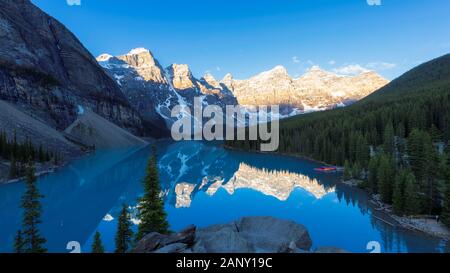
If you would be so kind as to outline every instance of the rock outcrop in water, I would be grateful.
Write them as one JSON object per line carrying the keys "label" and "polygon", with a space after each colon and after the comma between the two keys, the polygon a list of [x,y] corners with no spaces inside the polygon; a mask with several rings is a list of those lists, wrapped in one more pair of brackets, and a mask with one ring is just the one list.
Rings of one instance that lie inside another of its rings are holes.
{"label": "rock outcrop in water", "polygon": [[[180,232],[168,235],[162,235],[158,233],[151,233],[144,237],[136,246],[133,252],[138,253],[245,253],[307,253],[311,250],[312,242],[308,231],[303,225],[290,221],[277,219],[272,217],[246,217],[228,224],[216,225],[204,228],[198,229],[193,225]],[[329,253],[344,253],[344,250],[332,247],[326,247],[324,248],[318,248],[316,252]]]}

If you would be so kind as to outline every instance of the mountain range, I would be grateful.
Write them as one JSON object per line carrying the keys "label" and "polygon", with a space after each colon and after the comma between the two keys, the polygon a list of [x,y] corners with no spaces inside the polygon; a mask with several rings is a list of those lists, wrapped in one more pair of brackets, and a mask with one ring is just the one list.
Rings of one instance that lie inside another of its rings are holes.
{"label": "mountain range", "polygon": [[[283,116],[287,116],[347,105],[366,96],[388,82],[372,71],[353,77],[342,76],[313,67],[305,75],[293,79],[282,65],[245,80],[237,80],[229,73],[221,80],[217,80],[210,74],[195,78],[187,64],[172,64],[164,68],[149,50],[142,48],[135,49],[124,55],[114,56],[103,54],[96,59],[64,25],[38,8],[28,0],[0,0],[0,99],[5,107],[1,108],[4,118],[0,123],[0,130],[7,132],[9,139],[15,133],[19,142],[31,137],[35,145],[63,151],[74,150],[71,143],[60,144],[62,139],[81,141],[88,146],[92,146],[91,138],[99,137],[96,126],[118,132],[109,136],[127,136],[119,127],[139,136],[163,137],[168,135],[168,129],[175,119],[169,114],[174,105],[192,106],[194,97],[201,97],[203,105],[217,105],[223,108],[227,105],[244,105],[250,108],[259,105],[281,104]],[[116,140],[98,143],[120,143]],[[67,132],[77,132],[72,137]],[[40,126],[29,126],[33,122]],[[47,132],[53,132],[51,137]]]}
{"label": "mountain range", "polygon": [[283,66],[277,66],[248,79],[240,80],[236,79],[230,74],[226,74],[222,80],[216,80],[214,76],[209,73],[200,78],[195,78],[187,64],[172,64],[164,69],[149,49],[137,48],[124,55],[114,56],[107,54],[100,55],[97,60],[104,69],[115,80],[131,103],[146,119],[153,120],[159,116],[170,122],[174,121],[170,116],[170,109],[177,104],[192,106],[193,98],[197,96],[201,96],[205,104],[214,104],[223,107],[227,105],[242,105],[250,108],[265,105],[280,105],[283,116],[289,116],[297,114],[346,106],[365,97],[388,83],[388,81],[373,71],[354,76],[345,76],[322,70],[317,66],[313,67],[300,77],[296,78],[291,77]]}

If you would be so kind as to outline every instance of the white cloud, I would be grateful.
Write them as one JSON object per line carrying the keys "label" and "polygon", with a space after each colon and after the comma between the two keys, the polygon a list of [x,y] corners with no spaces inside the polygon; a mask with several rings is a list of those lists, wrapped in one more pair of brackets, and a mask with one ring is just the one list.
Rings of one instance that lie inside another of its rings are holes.
{"label": "white cloud", "polygon": [[387,70],[392,69],[396,67],[396,64],[392,63],[382,62],[371,62],[366,65],[366,67],[370,69],[379,71],[383,70]]}
{"label": "white cloud", "polygon": [[297,56],[293,56],[292,58],[292,62],[295,63],[300,63],[300,61],[298,57]]}
{"label": "white cloud", "polygon": [[338,74],[351,76],[358,75],[369,71],[371,71],[366,68],[358,64],[352,64],[345,66],[334,69],[333,71]]}
{"label": "white cloud", "polygon": [[221,70],[222,69],[218,66],[217,68],[216,66],[216,70],[220,72]]}
{"label": "white cloud", "polygon": [[77,5],[78,6],[82,5],[81,4],[81,0],[67,0],[67,4],[71,6]]}
{"label": "white cloud", "polygon": [[355,64],[345,64],[344,66],[334,69],[334,72],[343,75],[347,75],[352,76],[371,71],[380,71],[389,70],[394,68],[398,66],[397,65],[393,63],[383,62],[371,62],[365,65]]}
{"label": "white cloud", "polygon": [[336,63],[336,61],[335,60],[331,60],[327,63],[330,65],[335,65]]}
{"label": "white cloud", "polygon": [[312,60],[308,60],[307,63],[312,66],[316,65],[315,64]]}

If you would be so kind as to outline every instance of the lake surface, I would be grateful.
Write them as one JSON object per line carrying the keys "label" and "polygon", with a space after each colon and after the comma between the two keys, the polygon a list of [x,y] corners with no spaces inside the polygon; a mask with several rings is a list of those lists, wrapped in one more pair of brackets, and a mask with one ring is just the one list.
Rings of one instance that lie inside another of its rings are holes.
{"label": "lake surface", "polygon": [[[271,216],[295,221],[304,225],[309,231],[313,241],[313,248],[320,246],[335,246],[354,252],[370,252],[365,248],[370,241],[380,242],[382,252],[450,252],[448,243],[423,234],[396,228],[382,220],[383,216],[372,210],[364,192],[339,183],[339,176],[335,174],[321,174],[313,170],[320,165],[314,162],[291,157],[257,154],[225,150],[219,145],[200,142],[164,142],[157,143],[161,183],[165,198],[165,205],[171,229],[177,231],[191,224],[201,227],[221,223],[226,223],[244,216]],[[143,191],[141,183],[150,154],[150,147],[95,152],[76,161],[53,174],[38,178],[39,188],[44,197],[42,233],[48,241],[46,247],[52,252],[70,252],[65,248],[69,241],[79,241],[83,252],[89,252],[93,234],[98,230],[108,251],[113,251],[117,219],[122,204],[126,203],[135,211],[136,201]],[[15,234],[21,225],[22,212],[19,207],[24,188],[24,183],[0,185],[0,252],[11,252]]]}

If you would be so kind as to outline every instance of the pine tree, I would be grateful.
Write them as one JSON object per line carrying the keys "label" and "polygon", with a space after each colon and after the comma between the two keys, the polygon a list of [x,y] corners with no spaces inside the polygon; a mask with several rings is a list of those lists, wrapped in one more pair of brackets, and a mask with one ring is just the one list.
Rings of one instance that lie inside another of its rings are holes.
{"label": "pine tree", "polygon": [[400,173],[396,176],[394,189],[393,196],[393,206],[394,212],[398,215],[403,215],[405,209],[404,202],[404,194],[405,180],[405,176],[404,171],[400,171]]}
{"label": "pine tree", "polygon": [[425,156],[425,137],[423,132],[417,129],[414,129],[408,138],[407,143],[407,151],[411,168],[418,181],[421,181],[425,176],[426,159]]}
{"label": "pine tree", "polygon": [[157,164],[157,158],[155,148],[153,148],[153,154],[148,163],[146,176],[143,181],[144,187],[144,194],[142,198],[140,198],[138,208],[138,214],[140,221],[136,238],[137,242],[150,232],[156,232],[167,235],[169,226],[166,217],[166,213],[164,209],[163,199],[159,196],[161,191],[159,182]]}
{"label": "pine tree", "polygon": [[15,238],[14,249],[15,249],[15,253],[23,253],[25,252],[24,248],[24,244],[23,240],[22,233],[19,229]]}
{"label": "pine tree", "polygon": [[395,174],[395,168],[391,158],[386,155],[382,155],[380,159],[379,167],[377,172],[378,186],[379,192],[381,195],[383,202],[390,204],[392,201],[392,197],[394,184]]}
{"label": "pine tree", "polygon": [[45,154],[42,146],[43,145],[39,146],[38,153],[38,159],[40,163],[46,162],[45,161]]}
{"label": "pine tree", "polygon": [[54,153],[53,161],[53,165],[58,166],[59,164],[59,158],[58,153]]}
{"label": "pine tree", "polygon": [[17,134],[15,129],[13,135],[12,151],[12,155],[17,158],[18,154],[18,149]]}
{"label": "pine tree", "polygon": [[450,182],[447,182],[446,188],[444,196],[444,203],[441,217],[444,224],[450,227]]}
{"label": "pine tree", "polygon": [[23,221],[23,232],[22,232],[24,248],[25,251],[31,253],[43,253],[48,251],[44,246],[46,242],[45,238],[40,235],[38,227],[41,222],[42,207],[40,201],[43,196],[39,192],[36,184],[37,178],[36,180],[34,165],[31,159],[27,165],[26,170],[26,191],[22,198],[22,202],[21,206],[24,210]]}
{"label": "pine tree", "polygon": [[358,162],[355,162],[352,168],[352,174],[353,178],[358,179],[360,179],[362,171],[361,167]]}
{"label": "pine tree", "polygon": [[128,250],[130,246],[133,234],[131,227],[130,215],[127,207],[124,203],[122,210],[118,220],[118,228],[115,239],[116,248],[115,252],[118,253],[126,253]]}
{"label": "pine tree", "polygon": [[94,240],[92,246],[92,253],[104,253],[104,247],[101,240],[101,234],[97,231],[94,236]]}
{"label": "pine tree", "polygon": [[373,193],[377,193],[378,191],[377,178],[378,174],[377,174],[379,162],[379,157],[377,156],[373,157],[372,157],[369,163],[368,170],[368,182],[371,189]]}
{"label": "pine tree", "polygon": [[394,152],[395,147],[394,142],[394,130],[392,122],[390,122],[386,125],[384,133],[384,140],[383,149],[386,154],[391,154],[391,156]]}
{"label": "pine tree", "polygon": [[9,177],[11,179],[17,178],[19,174],[18,171],[17,163],[14,155],[11,155],[11,160],[10,164]]}
{"label": "pine tree", "polygon": [[5,134],[2,130],[0,133],[0,157],[5,157],[7,144]]}
{"label": "pine tree", "polygon": [[403,213],[406,215],[415,215],[419,213],[420,213],[420,201],[419,196],[417,190],[417,183],[413,173],[409,170],[405,175],[404,180],[403,201],[404,209]]}
{"label": "pine tree", "polygon": [[344,164],[344,171],[343,180],[346,181],[347,181],[353,178],[352,172],[352,168],[349,162],[346,160]]}

